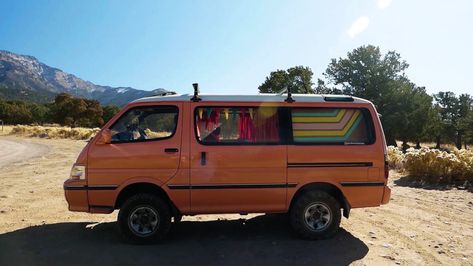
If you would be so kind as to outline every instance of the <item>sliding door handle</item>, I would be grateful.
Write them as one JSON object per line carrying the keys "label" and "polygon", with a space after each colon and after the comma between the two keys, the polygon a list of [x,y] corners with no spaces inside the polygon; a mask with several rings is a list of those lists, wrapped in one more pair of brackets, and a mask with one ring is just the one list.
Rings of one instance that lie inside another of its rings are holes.
{"label": "sliding door handle", "polygon": [[167,153],[177,153],[179,150],[176,148],[166,148],[163,150]]}
{"label": "sliding door handle", "polygon": [[201,152],[201,165],[206,165],[206,152]]}

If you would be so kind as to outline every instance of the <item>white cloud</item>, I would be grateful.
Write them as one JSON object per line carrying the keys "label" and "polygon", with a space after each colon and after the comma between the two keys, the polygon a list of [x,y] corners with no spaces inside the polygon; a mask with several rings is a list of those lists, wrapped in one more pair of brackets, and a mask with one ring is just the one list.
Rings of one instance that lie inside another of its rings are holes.
{"label": "white cloud", "polygon": [[387,8],[390,4],[391,4],[392,0],[378,0],[378,8],[383,9]]}
{"label": "white cloud", "polygon": [[362,32],[368,27],[370,20],[367,16],[361,16],[353,22],[347,33],[352,38],[353,38],[357,35]]}

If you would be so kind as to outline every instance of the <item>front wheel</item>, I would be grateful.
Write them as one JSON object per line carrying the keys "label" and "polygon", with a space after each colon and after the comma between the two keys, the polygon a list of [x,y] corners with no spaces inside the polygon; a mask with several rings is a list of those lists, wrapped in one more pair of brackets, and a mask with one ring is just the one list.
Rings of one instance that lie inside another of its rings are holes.
{"label": "front wheel", "polygon": [[137,194],[126,200],[119,212],[118,219],[119,228],[122,235],[130,242],[138,244],[146,244],[155,242],[163,238],[168,232],[171,226],[171,217],[168,204],[160,198],[150,194]]}
{"label": "front wheel", "polygon": [[341,215],[340,205],[336,199],[327,193],[322,191],[310,191],[305,193],[296,199],[290,211],[290,219],[291,225],[294,230],[301,238],[314,240],[330,238],[337,233],[340,225]]}

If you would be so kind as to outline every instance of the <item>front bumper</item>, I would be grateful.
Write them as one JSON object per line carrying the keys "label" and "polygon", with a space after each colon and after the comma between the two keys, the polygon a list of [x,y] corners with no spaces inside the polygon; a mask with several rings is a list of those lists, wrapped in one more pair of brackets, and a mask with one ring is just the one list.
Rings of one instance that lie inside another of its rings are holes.
{"label": "front bumper", "polygon": [[391,189],[387,186],[385,186],[384,189],[383,196],[381,204],[387,204],[389,202],[391,195]]}
{"label": "front bumper", "polygon": [[84,180],[79,180],[69,179],[64,182],[64,187],[65,197],[68,204],[68,208],[70,211],[87,212],[89,211],[88,199],[86,181]]}

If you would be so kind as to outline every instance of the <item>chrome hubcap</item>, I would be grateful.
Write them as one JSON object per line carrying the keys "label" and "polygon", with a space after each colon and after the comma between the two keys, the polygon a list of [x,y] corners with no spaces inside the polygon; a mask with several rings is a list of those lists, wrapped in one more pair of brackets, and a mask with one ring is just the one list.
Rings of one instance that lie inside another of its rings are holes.
{"label": "chrome hubcap", "polygon": [[332,214],[330,209],[327,205],[323,203],[317,202],[318,203],[313,203],[306,208],[304,214],[305,222],[308,227],[314,231],[322,231],[328,227],[330,223],[332,218]]}
{"label": "chrome hubcap", "polygon": [[158,227],[159,223],[159,218],[158,214],[154,208],[147,206],[142,206],[134,209],[131,213],[128,220],[129,226],[133,233],[140,236],[146,236],[155,232]]}

